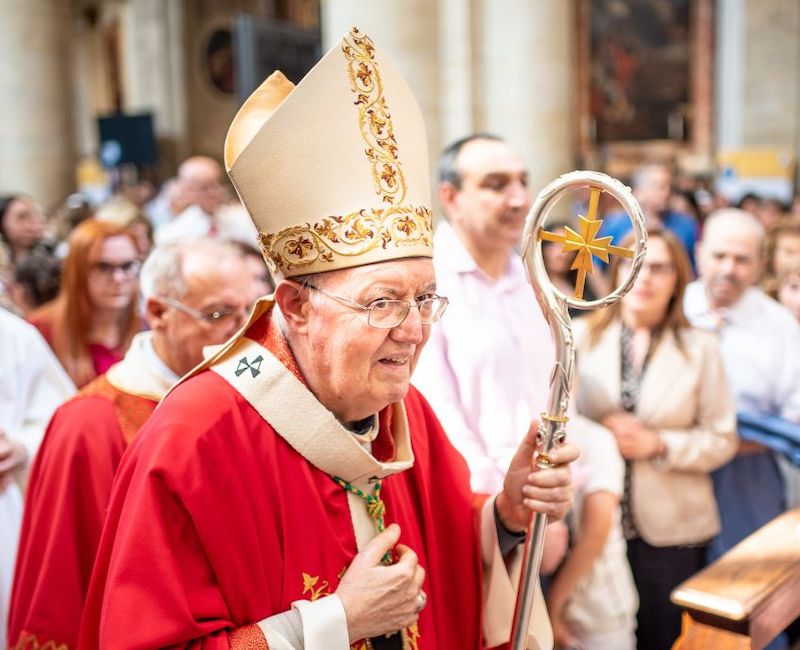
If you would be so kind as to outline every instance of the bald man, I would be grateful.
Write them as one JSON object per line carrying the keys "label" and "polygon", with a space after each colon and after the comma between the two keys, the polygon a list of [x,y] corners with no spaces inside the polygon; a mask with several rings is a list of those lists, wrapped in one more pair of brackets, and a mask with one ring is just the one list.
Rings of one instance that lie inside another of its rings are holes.
{"label": "bald man", "polygon": [[222,176],[222,167],[215,159],[205,156],[191,156],[179,166],[176,181],[177,186],[176,190],[185,209],[172,220],[158,227],[155,234],[156,244],[162,244],[170,241],[216,235],[218,230],[217,215],[224,202],[225,194],[221,180]]}
{"label": "bald man", "polygon": [[[754,216],[739,209],[724,209],[713,214],[706,222],[702,239],[697,248],[700,279],[687,287],[684,310],[692,325],[718,332],[727,375],[736,403],[737,411],[764,416],[777,416],[800,423],[800,326],[789,311],[754,286],[761,273],[764,229]],[[715,559],[782,512],[785,506],[783,481],[775,454],[757,443],[742,440],[737,457],[713,474],[722,527],[720,534],[711,547],[711,559]]]}

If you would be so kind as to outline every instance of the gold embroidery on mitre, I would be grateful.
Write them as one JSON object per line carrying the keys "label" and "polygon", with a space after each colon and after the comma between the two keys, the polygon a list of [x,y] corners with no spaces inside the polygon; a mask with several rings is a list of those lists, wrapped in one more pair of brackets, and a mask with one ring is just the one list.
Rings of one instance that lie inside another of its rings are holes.
{"label": "gold embroidery on mitre", "polygon": [[385,203],[397,205],[405,198],[406,183],[401,164],[398,159],[398,146],[394,135],[390,111],[385,100],[381,75],[374,57],[375,49],[372,40],[354,27],[344,39],[342,50],[348,61],[348,73],[351,83],[351,88],[355,96],[354,102],[359,110],[359,124],[362,135],[367,145],[365,152],[372,165],[372,174],[377,193]]}
{"label": "gold embroidery on mitre", "polygon": [[308,266],[317,262],[334,262],[334,256],[350,257],[362,255],[378,247],[386,249],[391,242],[395,246],[418,245],[431,246],[433,230],[431,210],[423,206],[391,206],[385,209],[363,209],[345,216],[329,216],[314,224],[308,223],[290,227],[273,234],[259,233],[259,244],[273,274],[278,269],[291,270]]}

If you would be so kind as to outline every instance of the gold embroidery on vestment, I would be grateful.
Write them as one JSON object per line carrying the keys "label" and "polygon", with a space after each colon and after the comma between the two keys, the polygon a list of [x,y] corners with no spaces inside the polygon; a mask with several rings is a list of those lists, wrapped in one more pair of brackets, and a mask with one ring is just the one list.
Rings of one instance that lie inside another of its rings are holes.
{"label": "gold embroidery on vestment", "polygon": [[[308,594],[308,599],[313,602],[323,597],[331,595],[329,580],[321,580],[319,576],[313,576],[302,571],[303,588],[302,593],[304,595]],[[418,650],[418,640],[420,636],[417,622],[401,631],[402,650]],[[373,650],[371,642],[367,639],[363,639],[356,642],[351,645],[351,650]],[[340,581],[346,570],[347,569],[343,569],[338,577]]]}
{"label": "gold embroidery on vestment", "polygon": [[12,648],[10,645],[10,650],[69,650],[67,643],[58,643],[53,640],[48,640],[40,643],[36,635],[28,632],[22,631],[17,642]]}
{"label": "gold embroidery on vestment", "polygon": [[324,596],[328,596],[332,593],[328,590],[329,582],[323,579],[317,588],[317,585],[320,581],[320,576],[310,576],[312,575],[302,572],[303,586],[302,595],[309,594],[309,600],[313,602]]}

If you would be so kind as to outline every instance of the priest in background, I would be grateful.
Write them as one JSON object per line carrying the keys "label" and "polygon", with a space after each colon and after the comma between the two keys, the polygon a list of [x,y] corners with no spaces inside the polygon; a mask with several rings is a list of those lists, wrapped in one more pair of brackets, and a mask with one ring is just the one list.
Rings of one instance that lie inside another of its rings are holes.
{"label": "priest in background", "polygon": [[141,281],[150,331],[137,334],[124,359],[81,390],[79,394],[55,412],[32,470],[27,494],[9,621],[9,640],[13,648],[50,647],[76,648],[81,614],[110,495],[113,476],[127,446],[173,384],[202,360],[203,346],[223,343],[244,323],[254,297],[251,277],[238,248],[206,238],[165,245],[154,250],[142,269]]}
{"label": "priest in background", "polygon": [[[173,389],[138,435],[117,474],[81,627],[80,648],[220,648],[334,650],[358,649],[479,650],[508,642],[516,588],[505,563],[515,564],[532,511],[563,517],[571,502],[569,463],[578,456],[572,444],[554,451],[551,469],[533,471],[534,432],[521,443],[499,494],[479,500],[471,493],[466,462],[452,447],[428,404],[408,382],[432,323],[441,317],[448,301],[437,294],[432,260],[432,231],[426,138],[421,113],[407,85],[367,36],[353,29],[295,86],[277,72],[246,101],[229,129],[225,150],[226,167],[259,232],[260,244],[277,283],[275,295],[258,302],[245,328]],[[539,593],[530,647],[551,648],[550,624]]]}

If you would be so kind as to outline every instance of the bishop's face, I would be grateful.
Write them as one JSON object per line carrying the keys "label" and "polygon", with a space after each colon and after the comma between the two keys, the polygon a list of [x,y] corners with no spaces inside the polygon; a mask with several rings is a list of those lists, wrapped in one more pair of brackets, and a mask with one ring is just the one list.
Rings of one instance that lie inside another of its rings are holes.
{"label": "bishop's face", "polygon": [[[421,324],[419,311],[413,306],[402,323],[388,330],[369,326],[367,312],[344,304],[322,293],[309,290],[307,325],[300,337],[300,346],[292,346],[304,375],[316,397],[344,423],[357,421],[378,412],[389,404],[403,399],[408,391],[411,375],[430,332],[430,326]],[[428,258],[414,258],[369,265],[332,273],[320,286],[326,292],[366,306],[379,299],[397,299],[409,301],[435,294],[435,278],[432,260]]]}

